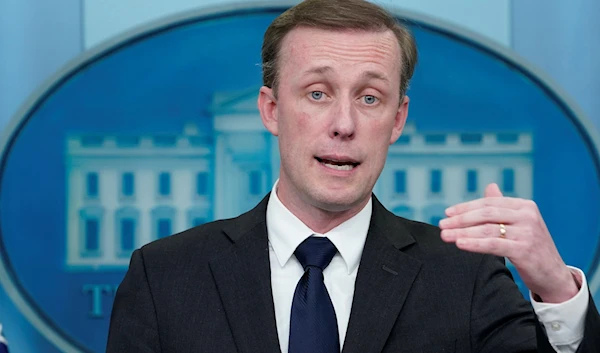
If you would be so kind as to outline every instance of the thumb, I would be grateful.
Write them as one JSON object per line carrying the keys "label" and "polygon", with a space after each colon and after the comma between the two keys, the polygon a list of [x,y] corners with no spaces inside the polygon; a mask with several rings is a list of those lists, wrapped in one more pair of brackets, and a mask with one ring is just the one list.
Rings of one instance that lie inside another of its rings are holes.
{"label": "thumb", "polygon": [[484,197],[502,197],[503,195],[499,188],[499,186],[495,183],[490,183],[486,188],[484,193]]}

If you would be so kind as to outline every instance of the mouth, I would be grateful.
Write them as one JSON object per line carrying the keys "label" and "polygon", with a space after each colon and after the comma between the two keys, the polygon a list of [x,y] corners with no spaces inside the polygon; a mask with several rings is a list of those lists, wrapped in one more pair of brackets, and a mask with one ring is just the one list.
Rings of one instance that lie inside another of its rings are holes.
{"label": "mouth", "polygon": [[352,170],[357,167],[360,163],[351,159],[345,158],[332,158],[328,157],[326,158],[314,157],[317,161],[326,167],[335,170],[344,171],[348,171]]}

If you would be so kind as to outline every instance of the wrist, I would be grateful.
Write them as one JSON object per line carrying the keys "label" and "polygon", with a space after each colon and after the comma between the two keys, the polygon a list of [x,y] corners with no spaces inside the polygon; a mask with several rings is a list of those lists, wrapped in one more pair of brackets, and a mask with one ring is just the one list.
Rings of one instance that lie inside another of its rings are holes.
{"label": "wrist", "polygon": [[583,281],[580,275],[577,271],[573,271],[569,269],[568,272],[567,278],[559,283],[565,283],[560,285],[557,290],[547,293],[541,294],[533,293],[533,297],[536,301],[540,302],[551,303],[561,303],[569,300],[574,297],[578,293],[581,288]]}

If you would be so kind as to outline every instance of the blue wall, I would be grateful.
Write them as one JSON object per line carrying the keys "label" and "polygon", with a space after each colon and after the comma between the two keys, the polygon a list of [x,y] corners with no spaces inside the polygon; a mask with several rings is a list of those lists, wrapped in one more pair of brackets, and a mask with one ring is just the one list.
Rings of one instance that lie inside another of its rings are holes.
{"label": "blue wall", "polygon": [[512,45],[515,51],[539,68],[560,85],[574,100],[594,123],[596,127],[600,127],[600,22],[598,18],[600,11],[600,1],[596,0],[551,1],[539,0],[517,1],[513,1],[512,29]]}
{"label": "blue wall", "polygon": [[0,127],[4,126],[28,97],[34,91],[46,80],[70,60],[82,52],[81,11],[80,0],[53,1],[23,0],[16,1],[0,1]]}

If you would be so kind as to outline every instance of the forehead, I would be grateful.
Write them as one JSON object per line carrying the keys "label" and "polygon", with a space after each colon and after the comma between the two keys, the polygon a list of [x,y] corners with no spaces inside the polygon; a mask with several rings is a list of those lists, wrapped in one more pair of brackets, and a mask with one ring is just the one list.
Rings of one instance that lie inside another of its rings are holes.
{"label": "forehead", "polygon": [[340,69],[361,68],[377,69],[386,74],[395,74],[399,77],[401,60],[399,44],[392,30],[380,31],[350,30],[331,30],[314,28],[300,27],[294,29],[287,34],[282,43],[279,55],[280,67],[280,74],[285,75],[284,71],[295,73],[301,72],[304,68],[314,66],[326,66]]}

